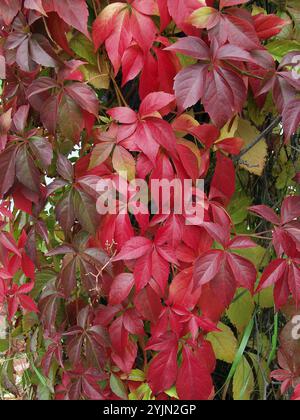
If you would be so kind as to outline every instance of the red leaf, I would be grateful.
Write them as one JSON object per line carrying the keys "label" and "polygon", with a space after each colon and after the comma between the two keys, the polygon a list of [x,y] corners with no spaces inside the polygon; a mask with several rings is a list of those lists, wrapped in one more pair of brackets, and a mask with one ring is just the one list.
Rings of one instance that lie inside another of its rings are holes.
{"label": "red leaf", "polygon": [[22,254],[22,269],[26,277],[30,278],[30,279],[34,280],[35,276],[35,266],[34,264],[24,251]]}
{"label": "red leaf", "polygon": [[122,354],[118,354],[114,353],[112,355],[112,359],[121,370],[122,372],[126,373],[130,373],[134,365],[137,355],[137,351],[138,349],[136,343],[129,340],[127,345],[123,350]]}
{"label": "red leaf", "polygon": [[13,119],[13,123],[17,132],[23,132],[24,131],[26,126],[30,108],[30,105],[23,105],[25,106],[21,106],[14,115]]}
{"label": "red leaf", "polygon": [[207,44],[201,39],[197,37],[193,37],[189,37],[181,38],[174,44],[166,48],[166,50],[171,51],[175,51],[182,54],[187,55],[196,59],[201,60],[208,60],[210,57],[210,50]]}
{"label": "red leaf", "polygon": [[109,329],[109,333],[112,345],[113,348],[116,353],[122,355],[125,348],[126,348],[128,341],[128,333],[125,329],[123,323],[123,316],[117,318],[111,325]]}
{"label": "red leaf", "polygon": [[115,120],[121,123],[126,124],[133,124],[137,122],[137,115],[134,111],[129,108],[125,107],[116,107],[118,108],[113,108],[109,110],[108,111],[108,115]]}
{"label": "red leaf", "polygon": [[279,218],[274,211],[270,208],[264,205],[259,205],[257,206],[253,206],[249,208],[250,211],[256,214],[270,222],[276,225],[280,224],[280,222]]}
{"label": "red leaf", "polygon": [[44,15],[46,15],[46,13],[43,7],[42,0],[25,0],[24,5],[24,7],[30,9],[35,10],[39,12]]}
{"label": "red leaf", "polygon": [[133,45],[126,50],[122,58],[122,75],[123,73],[122,82],[122,87],[128,82],[133,79],[140,73],[143,68],[144,61],[144,57],[143,52],[138,45]]}
{"label": "red leaf", "polygon": [[161,25],[160,30],[161,28],[161,32],[167,27],[171,20],[171,16],[170,18],[167,2],[164,0],[157,0],[160,16],[160,21]]}
{"label": "red leaf", "polygon": [[209,198],[212,200],[219,200],[226,205],[229,203],[235,191],[235,170],[234,165],[231,159],[218,152],[217,155],[217,164],[214,175],[211,185]]}
{"label": "red leaf", "polygon": [[163,308],[160,298],[153,290],[150,286],[148,286],[140,291],[134,299],[134,303],[137,309],[140,314],[145,320],[148,320],[155,325]]}
{"label": "red leaf", "polygon": [[152,243],[149,239],[142,237],[135,237],[131,239],[130,239],[124,246],[121,251],[114,259],[114,261],[127,260],[134,260],[139,258],[143,256],[150,251],[152,247]]}
{"label": "red leaf", "polygon": [[151,252],[147,252],[147,253],[138,259],[135,264],[134,271],[134,276],[136,287],[138,292],[141,290],[150,282],[152,274],[152,254]]}
{"label": "red leaf", "polygon": [[203,95],[205,87],[204,82],[206,71],[206,66],[199,64],[188,67],[179,72],[175,78],[175,82],[174,87],[179,108],[180,112],[194,105]]}
{"label": "red leaf", "polygon": [[286,267],[287,261],[283,259],[278,259],[273,261],[269,264],[269,265],[264,271],[259,284],[257,291],[258,292],[264,289],[273,285],[280,280],[280,279],[284,274]]}
{"label": "red leaf", "polygon": [[93,41],[96,49],[98,49],[105,41],[113,31],[116,23],[116,18],[119,12],[124,8],[124,4],[120,3],[113,3],[104,8],[99,16],[98,16],[93,25]]}
{"label": "red leaf", "polygon": [[133,9],[130,21],[130,26],[132,33],[133,37],[141,48],[142,50],[147,51],[152,45],[155,39],[156,33],[157,33],[157,29],[151,17],[145,15]]}
{"label": "red leaf", "polygon": [[178,367],[177,364],[177,346],[171,348],[168,352],[161,352],[151,361],[149,365],[149,369],[147,379],[150,387],[154,394],[154,395],[158,395],[158,394],[168,390],[173,386],[176,380]]}
{"label": "red leaf", "polygon": [[0,5],[0,16],[3,20],[6,25],[10,25],[16,15],[21,8],[21,0],[1,0]]}
{"label": "red leaf", "polygon": [[238,285],[243,287],[249,290],[253,295],[257,274],[255,266],[251,262],[244,258],[238,255],[227,253],[227,259],[230,267],[232,271],[237,284]]}
{"label": "red leaf", "polygon": [[15,147],[7,147],[0,155],[0,172],[2,175],[0,181],[0,197],[2,198],[10,189],[12,187],[15,180],[16,153],[18,149]]}
{"label": "red leaf", "polygon": [[201,5],[198,0],[167,0],[169,12],[178,27],[183,30],[186,34],[191,35],[198,35],[199,31],[187,22],[188,18],[193,11],[199,9]]}
{"label": "red leaf", "polygon": [[72,26],[76,29],[81,32],[89,38],[90,37],[89,32],[87,27],[88,23],[88,19],[89,13],[87,4],[85,0],[64,0],[63,2],[60,0],[52,0],[52,1],[47,8],[45,6],[46,12],[53,11],[57,13],[68,25]]}
{"label": "red leaf", "polygon": [[229,246],[230,249],[243,249],[256,247],[257,245],[255,242],[248,238],[243,236],[237,236],[231,240]]}
{"label": "red leaf", "polygon": [[143,322],[135,309],[129,309],[124,313],[123,318],[123,322],[124,328],[131,334],[144,336],[144,326]]}
{"label": "red leaf", "polygon": [[6,232],[0,232],[0,243],[9,251],[20,257],[21,257],[21,254],[14,239],[10,233]]}
{"label": "red leaf", "polygon": [[283,115],[283,125],[285,133],[286,139],[290,139],[292,135],[296,132],[300,125],[300,101],[297,97],[296,99],[289,101],[285,107],[284,106]]}
{"label": "red leaf", "polygon": [[266,15],[261,13],[254,16],[253,17],[255,29],[259,38],[262,40],[265,40],[274,36],[280,33],[283,27],[289,23],[288,21],[282,19],[278,16],[271,14]]}
{"label": "red leaf", "polygon": [[128,273],[125,273],[118,275],[114,280],[111,287],[109,297],[109,301],[111,305],[116,305],[122,303],[128,296],[134,284],[134,278],[132,274]]}
{"label": "red leaf", "polygon": [[281,210],[281,220],[282,224],[285,224],[291,222],[291,221],[300,217],[300,197],[298,196],[289,196],[284,199]]}
{"label": "red leaf", "polygon": [[156,92],[148,95],[143,100],[140,106],[139,113],[142,118],[144,118],[156,112],[160,112],[162,109],[166,107],[175,100],[175,96],[164,92]]}
{"label": "red leaf", "polygon": [[57,13],[53,12],[49,12],[48,15],[47,21],[47,25],[52,37],[58,45],[72,57],[75,53],[70,49],[67,37],[66,35],[69,30],[69,26],[59,17]]}
{"label": "red leaf", "polygon": [[298,307],[300,302],[300,269],[296,264],[292,263],[288,266],[289,270],[288,275],[288,280],[289,288],[293,296],[296,303],[296,307]]}
{"label": "red leaf", "polygon": [[201,364],[196,356],[186,345],[183,349],[183,359],[181,367],[179,369],[178,375],[176,383],[176,387],[178,395],[181,400],[208,400],[212,396],[213,390],[213,385],[211,377],[208,371]]}
{"label": "red leaf", "polygon": [[27,311],[37,313],[39,312],[37,307],[34,301],[30,297],[25,295],[21,295],[20,297],[19,295],[19,299],[21,307]]}
{"label": "red leaf", "polygon": [[196,288],[210,282],[216,275],[219,271],[224,257],[224,252],[217,250],[209,251],[198,258],[195,263],[194,276],[195,284]]}
{"label": "red leaf", "polygon": [[66,93],[83,109],[97,117],[99,110],[99,102],[97,97],[92,89],[88,86],[82,83],[78,82],[68,86],[65,89]]}
{"label": "red leaf", "polygon": [[188,269],[182,271],[173,279],[169,289],[169,295],[168,299],[172,305],[177,305],[182,306],[188,309],[193,309],[199,299],[200,289],[194,291],[193,272],[192,268]]}
{"label": "red leaf", "polygon": [[291,400],[295,401],[296,400],[300,400],[300,384],[298,385],[297,386],[294,391],[294,393],[291,399]]}

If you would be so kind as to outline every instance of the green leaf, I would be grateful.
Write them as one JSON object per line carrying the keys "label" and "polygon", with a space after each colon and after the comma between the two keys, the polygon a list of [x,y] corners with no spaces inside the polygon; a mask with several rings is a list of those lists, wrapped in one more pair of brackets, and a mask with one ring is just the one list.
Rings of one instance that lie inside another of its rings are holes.
{"label": "green leaf", "polygon": [[5,353],[9,348],[9,341],[6,339],[0,339],[0,353]]}
{"label": "green leaf", "polygon": [[99,214],[97,213],[95,201],[92,198],[82,191],[74,190],[73,199],[74,208],[75,216],[83,228],[85,230],[91,234],[95,235],[99,220]]}
{"label": "green leaf", "polygon": [[243,193],[239,192],[240,193],[236,193],[232,199],[228,208],[228,211],[231,217],[234,224],[236,225],[241,223],[247,218],[248,214],[248,209],[252,203],[252,202],[251,198],[250,198]]}
{"label": "green leaf", "polygon": [[127,179],[130,181],[134,179],[135,177],[135,160],[131,154],[124,148],[119,146],[117,146],[114,151],[112,161],[114,169],[118,172],[119,175],[122,175],[122,173],[126,173],[127,175]]}
{"label": "green leaf", "polygon": [[58,118],[58,122],[61,133],[65,138],[70,140],[75,143],[80,140],[80,135],[84,128],[84,121],[82,112],[80,108],[72,99],[65,95],[62,99],[59,109]]}
{"label": "green leaf", "polygon": [[260,269],[264,267],[268,264],[270,258],[268,253],[266,253],[266,249],[258,245],[257,247],[246,249],[242,249],[234,250],[235,253],[250,260],[258,269]]}
{"label": "green leaf", "polygon": [[37,314],[31,312],[24,314],[24,315],[22,319],[22,328],[24,333],[26,333],[30,331],[34,325],[38,324],[39,320],[38,319]]}
{"label": "green leaf", "polygon": [[127,392],[125,387],[123,383],[117,375],[111,374],[110,381],[110,386],[113,393],[123,400],[127,400],[128,398]]}
{"label": "green leaf", "polygon": [[269,52],[273,57],[276,60],[280,62],[285,55],[291,52],[296,51],[300,51],[300,42],[299,42],[295,40],[291,40],[285,39],[287,40],[275,40],[266,45]]}
{"label": "green leaf", "polygon": [[61,226],[66,232],[70,231],[74,223],[75,216],[74,212],[73,197],[73,190],[68,190],[57,204],[55,209],[56,217],[58,221]]}
{"label": "green leaf", "polygon": [[247,346],[254,326],[254,317],[252,317],[245,331],[239,347],[234,358],[234,360],[227,378],[226,381],[227,386],[228,386],[235,373],[238,366],[244,354],[245,350]]}
{"label": "green leaf", "polygon": [[211,342],[215,354],[217,359],[229,363],[233,362],[236,354],[237,348],[237,340],[232,331],[229,327],[222,323],[218,323],[218,328],[222,331],[218,332],[213,332],[207,335],[207,339]]}
{"label": "green leaf", "polygon": [[251,367],[244,355],[238,365],[233,378],[233,394],[234,400],[249,400],[254,390],[254,386],[255,384],[253,372]]}
{"label": "green leaf", "polygon": [[270,383],[270,370],[268,366],[267,367],[267,362],[258,355],[252,353],[248,353],[248,355],[251,359],[257,380],[258,385],[260,394],[260,400],[264,400],[265,398],[265,391],[266,383]]}
{"label": "green leaf", "polygon": [[144,382],[145,380],[145,373],[142,371],[138,369],[133,369],[130,373],[128,379],[128,380],[136,382]]}
{"label": "green leaf", "polygon": [[35,298],[41,293],[44,288],[49,282],[53,281],[57,278],[57,274],[55,271],[46,269],[37,273],[35,279],[35,286],[31,294],[32,297]]}
{"label": "green leaf", "polygon": [[175,384],[173,387],[166,391],[165,390],[165,394],[166,394],[171,398],[179,399],[176,388]]}
{"label": "green leaf", "polygon": [[153,400],[156,399],[152,397],[152,392],[148,384],[144,383],[143,384],[131,393],[129,395],[129,400]]}
{"label": "green leaf", "polygon": [[272,286],[270,287],[265,289],[255,295],[254,299],[257,304],[262,308],[265,309],[270,309],[274,307],[274,287]]}
{"label": "green leaf", "polygon": [[94,47],[91,41],[83,35],[81,34],[77,34],[76,36],[72,38],[69,44],[71,49],[81,58],[83,58],[87,61],[92,65],[97,65],[97,56],[94,51]]}
{"label": "green leaf", "polygon": [[30,190],[40,195],[40,173],[36,167],[33,159],[27,150],[27,146],[24,145],[19,148],[17,153],[16,162],[16,175],[20,183]]}
{"label": "green leaf", "polygon": [[239,332],[243,332],[249,323],[252,317],[255,307],[254,301],[249,291],[240,288],[237,292],[236,300],[231,304],[226,313],[232,324],[236,327]]}

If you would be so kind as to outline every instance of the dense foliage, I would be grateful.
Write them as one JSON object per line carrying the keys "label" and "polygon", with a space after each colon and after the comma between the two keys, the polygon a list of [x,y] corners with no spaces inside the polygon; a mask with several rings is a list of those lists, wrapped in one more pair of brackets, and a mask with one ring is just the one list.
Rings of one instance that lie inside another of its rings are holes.
{"label": "dense foliage", "polygon": [[[0,398],[37,399],[196,399],[300,399],[300,343],[298,309],[300,298],[300,161],[299,156],[300,94],[300,13],[298,0],[249,1],[245,0],[0,0],[0,68],[1,90],[0,117]],[[133,200],[138,192],[131,181],[137,178],[145,180],[192,180],[197,196],[196,180],[204,179],[203,218],[191,225],[188,212],[175,212],[178,201],[174,192],[169,214],[164,213],[161,202],[157,202],[155,215],[148,195],[140,213],[127,210],[125,195]],[[101,215],[98,208],[100,180],[110,181],[116,191],[116,214]]]}

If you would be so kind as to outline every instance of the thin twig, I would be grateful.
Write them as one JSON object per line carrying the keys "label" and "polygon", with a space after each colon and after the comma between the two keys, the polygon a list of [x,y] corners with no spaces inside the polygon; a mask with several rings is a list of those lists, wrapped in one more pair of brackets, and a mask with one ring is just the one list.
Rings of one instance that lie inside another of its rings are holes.
{"label": "thin twig", "polygon": [[281,122],[282,118],[281,116],[277,116],[266,129],[250,144],[245,148],[243,149],[239,155],[234,158],[235,163],[236,162],[238,161],[254,147],[271,131]]}

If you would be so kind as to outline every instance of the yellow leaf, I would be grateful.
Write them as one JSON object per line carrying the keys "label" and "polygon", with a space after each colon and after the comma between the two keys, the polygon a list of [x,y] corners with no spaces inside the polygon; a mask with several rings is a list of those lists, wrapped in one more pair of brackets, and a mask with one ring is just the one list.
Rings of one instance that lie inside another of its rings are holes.
{"label": "yellow leaf", "polygon": [[172,398],[179,399],[175,385],[173,387],[166,391],[165,390],[165,394],[166,394],[170,397]]}
{"label": "yellow leaf", "polygon": [[217,359],[229,363],[233,363],[237,350],[238,343],[236,338],[230,328],[222,323],[218,323],[218,328],[222,331],[210,333],[207,337],[208,341],[210,341],[213,347],[213,349]]}
{"label": "yellow leaf", "polygon": [[252,8],[252,16],[255,16],[259,14],[267,14],[266,10],[264,8],[254,5]]}
{"label": "yellow leaf", "polygon": [[114,169],[118,172],[118,174],[122,176],[122,172],[127,174],[127,179],[130,181],[134,179],[135,177],[135,161],[133,157],[125,148],[118,146],[116,146],[116,147],[113,154],[112,161]]}
{"label": "yellow leaf", "polygon": [[[256,175],[261,176],[263,172],[265,165],[267,154],[267,145],[265,139],[263,139],[248,151],[240,160],[240,166],[250,172]],[[260,133],[250,122],[246,120],[240,119],[238,124],[238,128],[235,135],[243,139],[246,147],[252,144],[254,140],[258,137]]]}
{"label": "yellow leaf", "polygon": [[252,317],[255,306],[253,299],[249,291],[240,288],[237,292],[236,298],[237,300],[232,303],[226,313],[231,322],[237,329],[241,334],[249,323]]}
{"label": "yellow leaf", "polygon": [[239,122],[239,118],[238,117],[234,117],[234,119],[229,121],[225,126],[221,129],[220,136],[216,143],[228,138],[234,138],[237,131]]}
{"label": "yellow leaf", "polygon": [[206,28],[207,24],[209,20],[213,15],[217,13],[217,10],[211,7],[202,7],[192,13],[189,19],[189,22],[194,26],[198,28]]}
{"label": "yellow leaf", "polygon": [[254,390],[254,383],[255,385],[254,377],[252,369],[247,360],[244,356],[243,356],[237,368],[233,378],[233,396],[234,400],[250,400],[251,395]]}
{"label": "yellow leaf", "polygon": [[110,77],[109,72],[107,68],[103,68],[103,72],[100,73],[97,67],[92,65],[85,65],[80,67],[80,70],[83,74],[86,82],[94,87],[94,88],[99,89],[109,89],[110,83]]}
{"label": "yellow leaf", "polygon": [[145,373],[139,369],[133,369],[130,373],[128,377],[128,380],[136,382],[144,382],[145,378]]}

